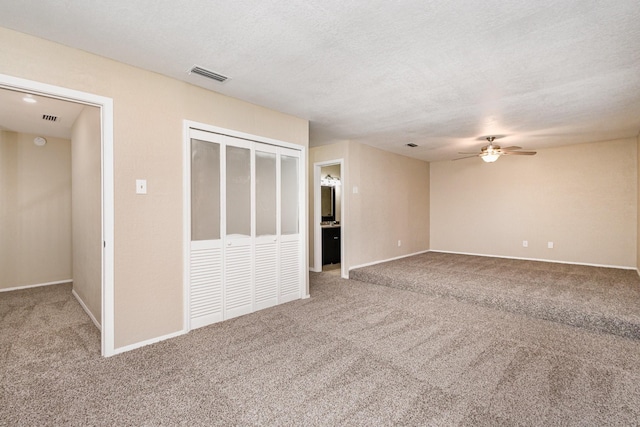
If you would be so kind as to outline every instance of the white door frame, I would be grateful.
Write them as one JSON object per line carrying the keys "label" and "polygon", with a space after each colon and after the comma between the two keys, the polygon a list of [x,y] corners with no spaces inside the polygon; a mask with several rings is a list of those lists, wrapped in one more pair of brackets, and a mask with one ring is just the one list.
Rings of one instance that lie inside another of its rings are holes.
{"label": "white door frame", "polygon": [[101,115],[101,150],[102,162],[101,175],[102,197],[102,280],[101,287],[102,291],[101,330],[101,354],[106,357],[114,354],[114,193],[113,148],[113,99],[102,96],[6,75],[0,73],[0,88],[30,93],[98,107]]}
{"label": "white door frame", "polygon": [[345,240],[347,223],[346,218],[347,209],[345,203],[345,196],[347,185],[346,186],[344,158],[331,160],[314,163],[314,182],[313,186],[314,200],[314,218],[313,222],[314,238],[314,262],[313,271],[318,272],[322,272],[322,238],[321,215],[321,168],[327,166],[339,164],[341,176],[340,175],[342,189],[340,198],[341,206],[340,230],[341,262],[341,278],[349,279],[348,270],[348,266],[346,265]]}

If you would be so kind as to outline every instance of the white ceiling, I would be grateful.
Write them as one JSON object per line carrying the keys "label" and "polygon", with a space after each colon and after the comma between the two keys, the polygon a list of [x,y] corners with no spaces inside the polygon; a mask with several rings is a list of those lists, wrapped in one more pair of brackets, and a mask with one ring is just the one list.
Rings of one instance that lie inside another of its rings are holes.
{"label": "white ceiling", "polygon": [[[111,0],[107,2],[23,0],[0,3],[0,25],[131,64],[241,99],[311,120],[311,146],[351,139],[391,151],[431,161],[458,157],[455,153],[481,147],[486,135],[504,136],[503,145],[519,145],[528,149],[632,137],[640,132],[640,0],[597,1],[593,0],[450,0],[361,1],[315,0],[288,2],[280,0],[191,1]],[[232,78],[219,84],[187,72],[195,64]],[[420,146],[412,149],[404,145],[410,141]]]}
{"label": "white ceiling", "polygon": [[[47,97],[35,95],[27,95],[21,92],[4,89],[0,89],[0,129],[43,136],[70,139],[73,124],[85,105]],[[25,102],[24,97],[37,101],[33,103]],[[44,116],[54,116],[56,120],[45,119]]]}

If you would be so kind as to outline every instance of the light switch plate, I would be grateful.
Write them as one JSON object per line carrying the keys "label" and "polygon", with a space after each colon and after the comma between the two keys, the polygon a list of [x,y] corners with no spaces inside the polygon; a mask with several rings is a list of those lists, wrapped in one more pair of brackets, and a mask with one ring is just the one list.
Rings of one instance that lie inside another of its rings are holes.
{"label": "light switch plate", "polygon": [[136,182],[136,194],[147,194],[147,181],[144,179],[137,179]]}

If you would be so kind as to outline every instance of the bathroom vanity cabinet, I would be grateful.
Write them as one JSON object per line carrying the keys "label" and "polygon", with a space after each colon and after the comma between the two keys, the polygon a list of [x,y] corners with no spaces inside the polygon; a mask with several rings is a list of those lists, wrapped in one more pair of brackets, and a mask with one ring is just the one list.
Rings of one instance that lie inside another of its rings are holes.
{"label": "bathroom vanity cabinet", "polygon": [[323,226],[322,231],[322,265],[331,264],[336,264],[341,262],[341,246],[340,242],[341,228],[340,226]]}

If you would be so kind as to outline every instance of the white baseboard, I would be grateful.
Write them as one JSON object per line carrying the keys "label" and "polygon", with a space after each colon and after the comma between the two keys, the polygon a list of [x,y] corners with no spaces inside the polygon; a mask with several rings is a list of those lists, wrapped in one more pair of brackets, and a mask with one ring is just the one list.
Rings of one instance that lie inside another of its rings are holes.
{"label": "white baseboard", "polygon": [[429,250],[424,250],[422,251],[416,252],[391,258],[362,264],[355,266],[351,266],[349,267],[349,271],[360,268],[378,264],[400,259],[417,255],[429,252]]}
{"label": "white baseboard", "polygon": [[6,288],[0,289],[0,292],[5,292],[17,290],[22,290],[30,288],[46,286],[54,285],[72,282],[74,280],[70,279],[65,279],[67,280],[62,280],[58,281],[42,283],[38,284],[19,286],[10,288]]}
{"label": "white baseboard", "polygon": [[427,252],[444,253],[477,256],[496,258],[511,259],[544,262],[588,266],[608,268],[622,269],[627,270],[637,270],[637,267],[623,266],[611,265],[588,263],[574,262],[555,260],[543,259],[531,258],[517,257],[497,255],[485,254],[452,251],[438,250],[432,249]]}
{"label": "white baseboard", "polygon": [[76,292],[75,289],[72,289],[72,294],[76,299],[97,328],[101,331],[102,329],[100,324],[88,308],[84,302]]}
{"label": "white baseboard", "polygon": [[184,329],[176,332],[162,336],[143,341],[114,349],[112,355],[115,355],[123,353],[156,343],[183,335],[187,333]]}

